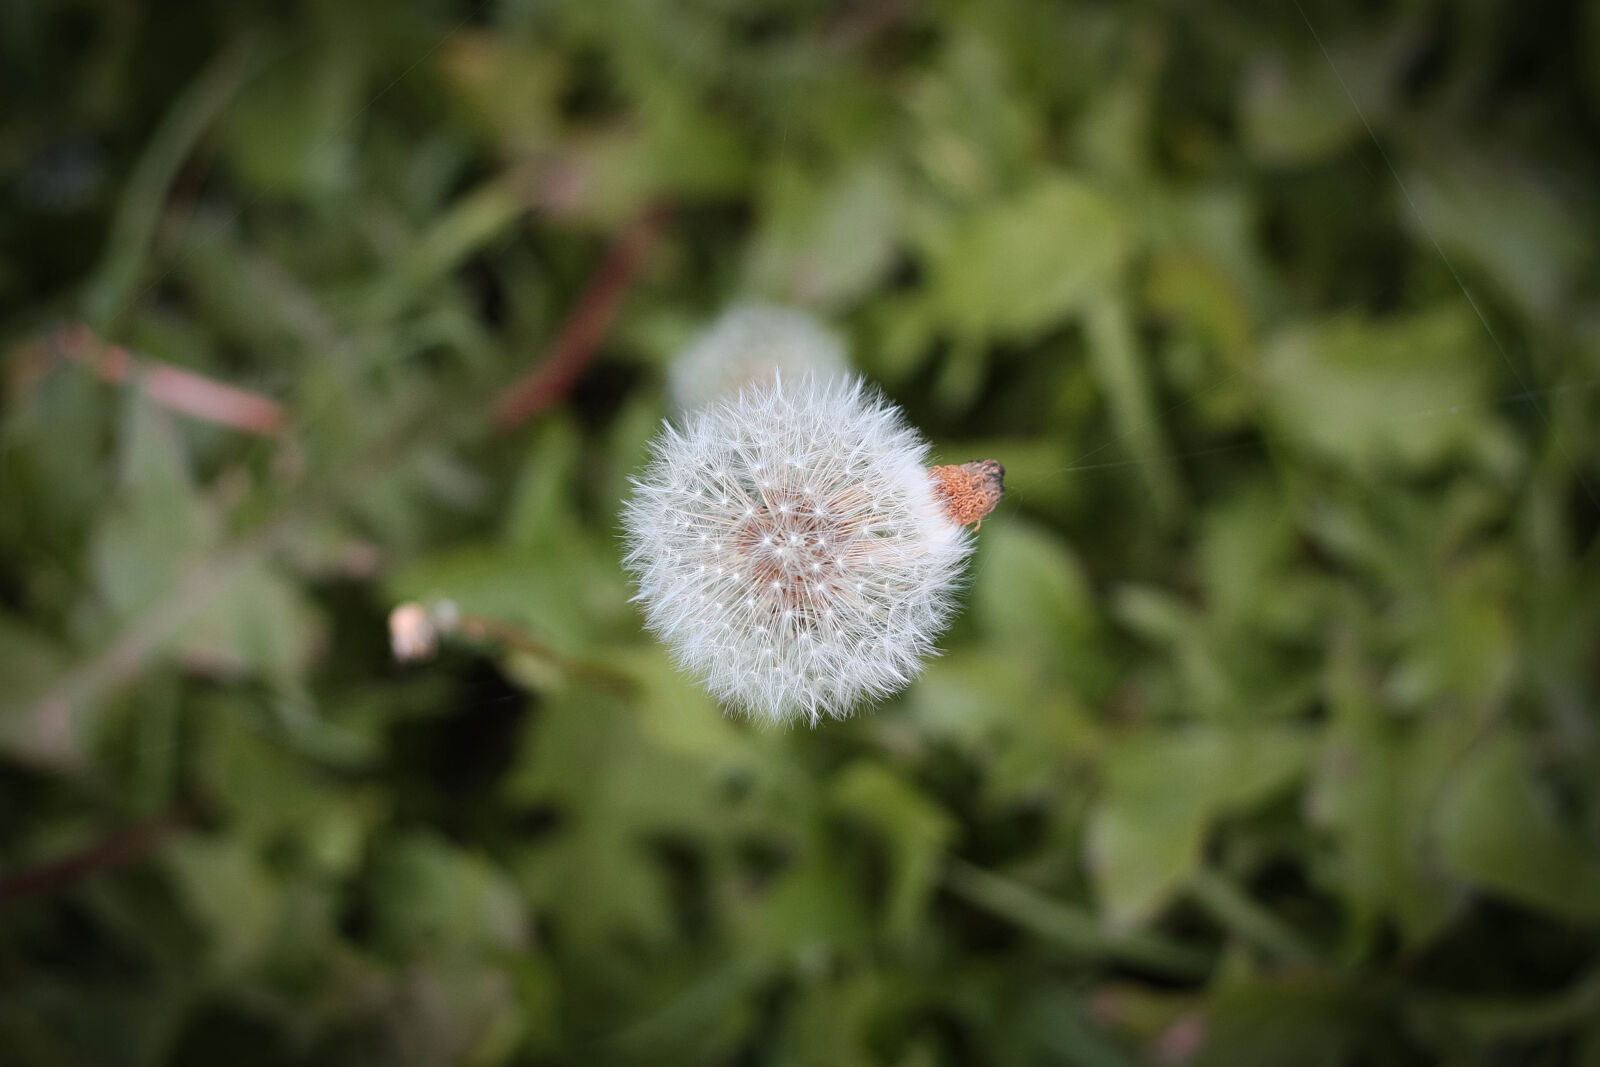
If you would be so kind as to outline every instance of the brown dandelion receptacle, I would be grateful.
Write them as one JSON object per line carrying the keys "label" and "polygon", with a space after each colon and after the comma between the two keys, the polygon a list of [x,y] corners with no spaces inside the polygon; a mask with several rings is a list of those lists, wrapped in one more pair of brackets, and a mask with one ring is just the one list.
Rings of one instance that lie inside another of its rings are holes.
{"label": "brown dandelion receptacle", "polygon": [[929,468],[929,472],[952,520],[962,526],[978,524],[996,507],[1003,495],[1004,466],[993,460],[979,460],[956,465],[936,466]]}

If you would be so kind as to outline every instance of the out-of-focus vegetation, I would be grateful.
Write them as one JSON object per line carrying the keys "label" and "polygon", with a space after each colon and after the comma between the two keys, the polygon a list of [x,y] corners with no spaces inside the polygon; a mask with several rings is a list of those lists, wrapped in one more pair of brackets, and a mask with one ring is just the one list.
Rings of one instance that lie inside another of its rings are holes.
{"label": "out-of-focus vegetation", "polygon": [[[1251,5],[989,1],[148,3],[54,0],[0,7],[0,286],[6,359],[0,446],[0,1060],[7,1064],[1255,1064],[1600,1064],[1600,394],[1598,9],[1564,2]],[[616,507],[661,415],[670,357],[733,298],[806,307],[849,337],[855,361],[933,437],[939,460],[1001,459],[1011,493],[983,526],[966,608],[924,679],[852,722],[777,733],[725,718],[642,633],[618,564]],[[383,626],[394,603],[445,598],[505,629],[451,640],[427,663],[394,665]],[[214,395],[175,411],[162,364],[255,394],[245,430],[217,422]],[[562,366],[519,423],[494,398],[552,357]],[[598,348],[552,345],[573,319],[604,332]],[[141,362],[116,385],[98,370],[114,344]]]}

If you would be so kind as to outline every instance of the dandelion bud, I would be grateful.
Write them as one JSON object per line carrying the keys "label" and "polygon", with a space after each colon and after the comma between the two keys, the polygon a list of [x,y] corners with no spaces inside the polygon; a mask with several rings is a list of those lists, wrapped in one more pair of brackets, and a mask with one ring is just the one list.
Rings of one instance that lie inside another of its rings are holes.
{"label": "dandelion bud", "polygon": [[397,605],[390,613],[388,620],[392,653],[398,662],[413,662],[431,658],[437,650],[439,637],[455,632],[461,622],[461,614],[455,602],[442,598],[425,607],[419,603],[410,601]]}
{"label": "dandelion bud", "polygon": [[388,618],[392,653],[398,662],[410,662],[431,658],[437,647],[438,632],[423,605],[413,602],[406,602],[394,608]]}
{"label": "dandelion bud", "polygon": [[795,382],[808,375],[820,381],[849,374],[842,341],[806,313],[762,303],[737,304],[724,312],[677,357],[669,370],[669,386],[676,409],[686,413],[716,400],[733,396],[748,386],[770,384],[778,375]]}
{"label": "dandelion bud", "polygon": [[648,626],[670,647],[681,666],[700,677],[713,695],[732,707],[773,722],[847,715],[862,701],[893,694],[917,675],[949,618],[973,538],[950,508],[950,496],[926,465],[926,445],[896,408],[857,381],[778,378],[713,404],[663,431],[622,515],[628,547],[625,564],[634,575]]}

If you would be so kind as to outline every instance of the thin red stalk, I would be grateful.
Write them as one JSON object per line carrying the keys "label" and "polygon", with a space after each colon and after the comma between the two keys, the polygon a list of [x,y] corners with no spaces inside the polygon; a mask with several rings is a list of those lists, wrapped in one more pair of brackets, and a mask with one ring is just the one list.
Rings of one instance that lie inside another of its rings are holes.
{"label": "thin red stalk", "polygon": [[179,808],[154,818],[119,829],[94,845],[56,860],[0,878],[0,905],[54,891],[83,878],[127,865],[150,853],[188,820],[188,811]]}
{"label": "thin red stalk", "polygon": [[871,0],[847,7],[837,16],[830,20],[825,30],[825,39],[836,51],[847,51],[861,45],[880,32],[911,14],[917,7],[916,0]]}
{"label": "thin red stalk", "polygon": [[668,219],[669,211],[663,204],[651,204],[634,217],[616,237],[542,361],[527,374],[503,390],[494,404],[494,423],[500,430],[510,430],[562,400],[590,362],[610,328],[623,298]]}
{"label": "thin red stalk", "polygon": [[30,365],[23,366],[24,381],[44,374],[54,360],[63,360],[85,367],[107,382],[121,385],[133,380],[152,401],[166,408],[206,421],[263,436],[275,436],[284,425],[284,411],[278,403],[257,393],[244,390],[158,360],[136,358],[124,347],[106,343],[83,324],[62,328],[37,346]]}

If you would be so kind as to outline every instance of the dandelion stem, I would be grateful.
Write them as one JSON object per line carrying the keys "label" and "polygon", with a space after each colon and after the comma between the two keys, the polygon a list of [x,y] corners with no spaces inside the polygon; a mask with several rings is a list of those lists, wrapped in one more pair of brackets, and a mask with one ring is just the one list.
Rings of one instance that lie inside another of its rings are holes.
{"label": "dandelion stem", "polygon": [[188,808],[179,807],[153,818],[117,830],[93,845],[53,861],[0,878],[0,905],[54,891],[85,877],[126,865],[148,854],[191,818]]}
{"label": "dandelion stem", "polygon": [[564,396],[588,364],[610,327],[625,294],[668,219],[670,211],[660,203],[648,205],[617,236],[550,347],[547,357],[523,377],[506,388],[494,403],[494,423],[501,431],[514,429]]}

